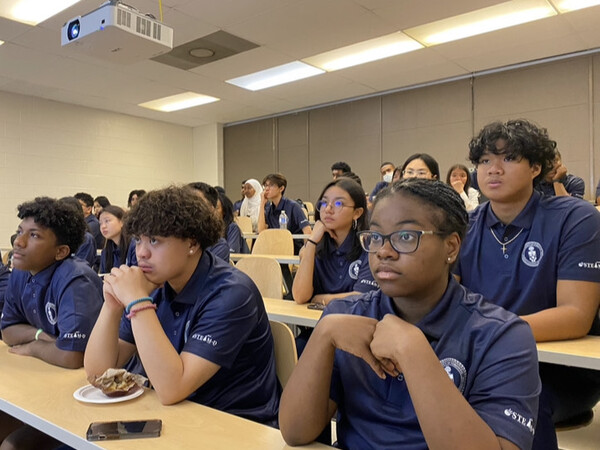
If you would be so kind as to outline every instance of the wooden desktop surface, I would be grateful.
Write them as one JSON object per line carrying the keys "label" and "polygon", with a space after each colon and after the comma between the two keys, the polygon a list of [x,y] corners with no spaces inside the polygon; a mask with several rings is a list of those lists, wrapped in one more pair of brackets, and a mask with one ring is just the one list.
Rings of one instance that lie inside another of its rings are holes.
{"label": "wooden desktop surface", "polygon": [[[35,358],[9,354],[7,345],[0,343],[0,409],[78,449],[95,449],[99,448],[136,450],[169,449],[255,449],[259,450],[288,448],[278,430],[188,401],[169,406],[161,405],[154,391],[148,390],[140,397],[122,403],[104,404],[92,404],[82,403],[74,399],[73,392],[87,384],[84,369],[72,370],[55,367]],[[87,442],[84,435],[89,424],[96,421],[139,420],[145,419],[163,419],[162,437],[155,438],[115,441]],[[330,447],[314,443],[304,448],[324,449]]]}
{"label": "wooden desktop surface", "polygon": [[579,339],[561,341],[537,342],[538,356],[539,361],[569,366],[600,370],[600,336],[586,336]]}
{"label": "wooden desktop surface", "polygon": [[230,253],[230,259],[234,262],[246,257],[257,256],[268,257],[276,259],[280,264],[296,264],[296,265],[300,264],[300,257],[297,255],[282,255],[260,254],[250,254],[234,253]]}
{"label": "wooden desktop surface", "polygon": [[322,314],[321,310],[308,309],[307,304],[298,304],[293,301],[270,298],[263,298],[269,319],[291,324],[311,327],[315,327]]}

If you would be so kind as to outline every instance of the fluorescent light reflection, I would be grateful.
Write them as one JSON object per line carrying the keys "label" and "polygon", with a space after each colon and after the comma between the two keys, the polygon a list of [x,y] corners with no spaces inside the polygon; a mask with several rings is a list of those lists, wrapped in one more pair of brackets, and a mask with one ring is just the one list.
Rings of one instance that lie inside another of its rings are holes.
{"label": "fluorescent light reflection", "polygon": [[0,15],[9,19],[30,25],[36,25],[66,9],[81,0],[2,0],[0,3]]}
{"label": "fluorescent light reflection", "polygon": [[590,7],[600,5],[600,0],[553,0],[553,2],[561,13],[566,12],[573,11]]}
{"label": "fluorescent light reflection", "polygon": [[205,95],[192,92],[185,92],[187,93],[178,94],[139,104],[138,106],[164,112],[170,112],[189,108],[218,101],[221,99]]}
{"label": "fluorescent light reflection", "polygon": [[255,91],[318,75],[325,71],[298,61],[293,62],[229,80],[225,82],[250,90]]}
{"label": "fluorescent light reflection", "polygon": [[334,50],[310,57],[302,60],[312,65],[319,67],[327,71],[334,71],[382,59],[423,48],[421,44],[401,33],[393,33],[393,34],[374,39],[369,40]]}

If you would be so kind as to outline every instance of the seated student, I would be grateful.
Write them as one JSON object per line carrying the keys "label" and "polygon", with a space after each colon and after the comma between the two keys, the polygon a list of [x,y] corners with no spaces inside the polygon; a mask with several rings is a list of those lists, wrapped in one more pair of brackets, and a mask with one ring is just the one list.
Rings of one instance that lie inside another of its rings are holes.
{"label": "seated student", "polygon": [[260,293],[249,277],[205,250],[220,237],[222,223],[211,208],[189,187],[171,187],[147,193],[125,219],[126,231],[136,239],[136,250],[139,267],[113,268],[110,276],[105,277],[104,290],[105,302],[90,338],[85,357],[85,369],[89,376],[97,375],[112,367],[122,367],[133,357],[128,366],[138,368],[148,377],[162,404],[173,404],[186,399],[262,423],[276,424],[280,390],[275,371],[273,342],[268,319]]}
{"label": "seated student", "polygon": [[83,192],[81,192],[74,195],[75,198],[80,202],[82,210],[84,215],[85,221],[88,227],[88,231],[93,235],[96,242],[96,249],[102,249],[104,246],[104,238],[101,233],[98,220],[94,214],[92,214],[92,210],[94,202],[92,196]]}
{"label": "seated student", "polygon": [[345,176],[349,173],[353,172],[351,168],[346,162],[340,161],[332,164],[331,169],[332,176],[333,180],[337,179],[338,177]]}
{"label": "seated student", "polygon": [[241,194],[242,198],[234,203],[233,204],[233,209],[235,217],[240,215],[240,209],[244,199],[245,199],[245,185],[247,180],[243,180],[241,184]]}
{"label": "seated student", "polygon": [[535,343],[528,325],[516,316],[484,300],[481,295],[466,290],[450,276],[450,270],[457,257],[468,219],[461,199],[451,187],[439,181],[406,180],[385,189],[376,198],[372,213],[370,230],[359,233],[362,245],[369,254],[370,268],[381,289],[330,303],[316,327],[282,395],[279,419],[282,436],[291,446],[311,443],[337,410],[337,446],[346,449],[384,448],[437,449],[459,448],[488,449],[526,449],[532,444],[540,387]]}
{"label": "seated student", "polygon": [[[220,218],[222,216],[217,213],[217,209],[219,198],[217,190],[213,187],[203,182],[188,183],[188,186],[193,189],[195,193],[208,203],[209,207],[212,207],[213,212]],[[229,263],[230,259],[230,251],[229,244],[223,236],[220,236],[218,240],[212,245],[206,248],[205,250],[209,251],[216,256]]]}
{"label": "seated student", "polygon": [[[83,243],[78,248],[74,255],[79,258],[87,262],[89,266],[93,268],[94,272],[98,270],[96,242],[92,234],[88,231],[86,231],[84,237]],[[81,206],[78,200],[74,197],[63,197],[58,201],[69,203],[75,211],[75,214],[83,215]]]}
{"label": "seated student", "polygon": [[555,149],[555,156],[552,168],[544,178],[536,187],[537,190],[548,196],[571,196],[582,199],[584,198],[585,190],[585,181],[581,178],[567,173],[567,168],[562,163],[562,158],[559,151]]}
{"label": "seated student", "polygon": [[127,206],[130,209],[134,207],[142,196],[146,194],[146,191],[142,189],[138,189],[140,190],[133,190],[129,193],[128,197]]}
{"label": "seated student", "polygon": [[479,191],[471,187],[471,176],[467,167],[461,164],[456,164],[451,166],[447,174],[446,183],[450,185],[455,189],[462,199],[468,212],[476,208],[479,204]]}
{"label": "seated student", "polygon": [[137,265],[137,260],[135,252],[135,242],[127,235],[123,226],[123,220],[126,212],[121,208],[115,205],[108,205],[102,211],[100,218],[100,230],[107,241],[101,255],[100,269],[100,273],[109,273],[113,267],[119,267],[124,264],[128,266],[133,266]]}
{"label": "seated student", "polygon": [[217,209],[224,221],[224,234],[223,236],[227,242],[231,253],[250,253],[247,243],[242,234],[241,230],[235,221],[234,218],[233,206],[230,199],[225,194],[225,193],[218,190],[219,194],[219,199]]}
{"label": "seated student", "polygon": [[[523,119],[487,124],[470,143],[469,159],[476,165],[479,188],[490,201],[479,206],[471,215],[469,228],[455,273],[466,287],[482,294],[504,308],[520,316],[529,323],[537,341],[572,339],[587,335],[597,313],[600,300],[600,271],[594,268],[600,252],[600,215],[591,204],[569,197],[543,196],[533,188],[553,167],[555,142],[550,139],[546,130]],[[559,421],[591,413],[591,409],[600,398],[600,372],[578,368],[540,363],[540,374],[543,384],[538,421],[533,449],[557,449],[556,436],[552,420]]]}
{"label": "seated student", "polygon": [[412,155],[406,160],[401,169],[403,179],[412,178],[420,178],[440,180],[440,175],[439,166],[436,160],[431,156],[425,153],[418,153]]}
{"label": "seated student", "polygon": [[248,179],[245,184],[245,189],[244,191],[245,197],[240,208],[240,216],[245,217],[251,217],[253,231],[257,233],[258,227],[258,218],[261,207],[261,203],[262,185],[255,179]]}
{"label": "seated student", "polygon": [[110,205],[110,202],[107,197],[103,196],[99,196],[94,199],[93,214],[99,219],[101,213],[103,208]]}
{"label": "seated student", "polygon": [[[276,229],[280,228],[280,214],[285,211],[287,218],[287,229],[293,234],[304,234],[309,235],[312,231],[308,220],[298,203],[285,197],[284,196],[287,185],[287,179],[281,174],[273,173],[264,177],[263,182],[263,192],[261,198],[261,206],[258,219],[258,232],[268,229]],[[294,243],[294,254],[298,254],[303,245],[303,241],[295,238]]]}
{"label": "seated student", "polygon": [[380,191],[389,185],[392,181],[395,168],[394,164],[390,162],[385,162],[380,165],[380,170],[382,181],[377,183],[369,196],[369,206],[373,202],[376,195]]}
{"label": "seated student", "polygon": [[[84,262],[71,256],[81,244],[86,227],[83,216],[75,213],[73,207],[66,203],[45,197],[18,205],[18,216],[21,220],[14,244],[13,269],[7,286],[1,322],[3,340],[10,347],[9,352],[17,355],[32,356],[54,365],[74,369],[82,366],[87,340],[102,305],[102,282],[95,272]],[[0,441],[5,440],[1,448],[51,448],[58,443],[34,428],[27,426],[15,428],[19,424],[2,413],[0,417]]]}

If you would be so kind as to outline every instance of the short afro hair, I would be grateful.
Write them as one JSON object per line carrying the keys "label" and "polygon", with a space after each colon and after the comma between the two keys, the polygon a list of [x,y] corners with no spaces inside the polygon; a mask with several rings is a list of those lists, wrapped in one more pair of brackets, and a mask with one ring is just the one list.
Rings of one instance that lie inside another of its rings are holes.
{"label": "short afro hair", "polygon": [[44,227],[50,230],[55,234],[58,245],[68,245],[71,254],[75,253],[84,241],[84,236],[87,226],[81,212],[81,206],[78,211],[75,206],[66,201],[61,201],[47,197],[37,197],[32,201],[23,203],[18,206],[18,218],[22,220],[32,218],[37,225]]}
{"label": "short afro hair", "polygon": [[144,195],[126,217],[124,223],[128,236],[143,236],[170,237],[195,240],[203,250],[215,244],[222,234],[223,221],[217,215],[207,202],[198,196],[191,187],[171,186],[163,189],[151,191]]}

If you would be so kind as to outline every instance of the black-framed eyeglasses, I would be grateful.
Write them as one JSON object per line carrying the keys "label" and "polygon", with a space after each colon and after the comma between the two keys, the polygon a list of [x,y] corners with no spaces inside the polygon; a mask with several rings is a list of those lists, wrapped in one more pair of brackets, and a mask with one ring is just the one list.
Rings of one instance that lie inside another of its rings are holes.
{"label": "black-framed eyeglasses", "polygon": [[367,230],[357,233],[362,247],[366,252],[371,253],[376,252],[384,246],[386,240],[389,240],[392,247],[397,253],[413,253],[418,249],[420,242],[421,236],[426,234],[431,235],[444,235],[445,233],[435,231],[413,230],[406,230],[396,231],[387,235],[374,231]]}
{"label": "black-framed eyeglasses", "polygon": [[330,202],[323,200],[319,200],[321,201],[318,201],[316,206],[319,211],[326,209],[329,205],[331,207],[333,211],[338,212],[344,207],[355,208],[355,206],[353,205],[345,205],[341,200],[337,200],[331,201]]}

